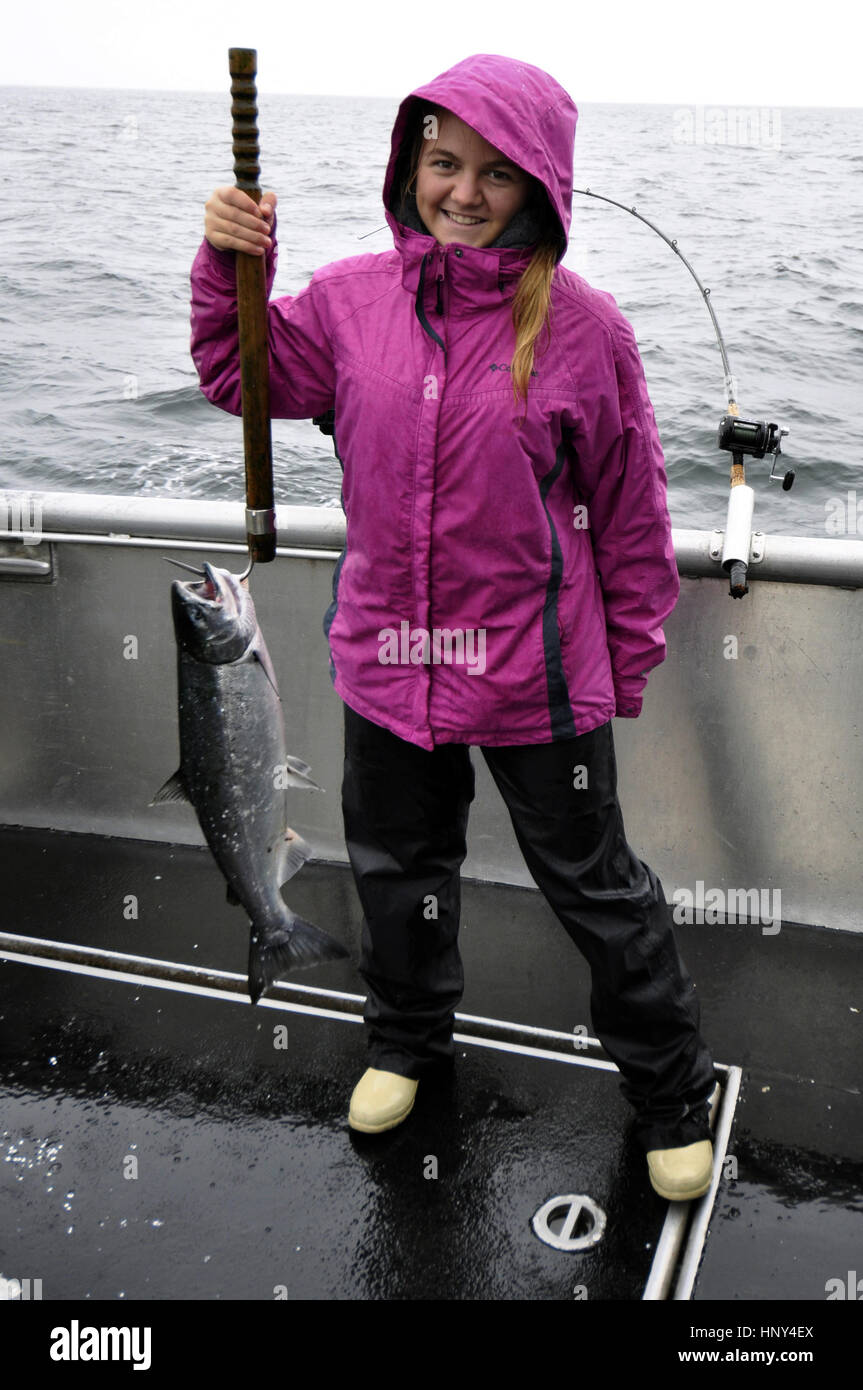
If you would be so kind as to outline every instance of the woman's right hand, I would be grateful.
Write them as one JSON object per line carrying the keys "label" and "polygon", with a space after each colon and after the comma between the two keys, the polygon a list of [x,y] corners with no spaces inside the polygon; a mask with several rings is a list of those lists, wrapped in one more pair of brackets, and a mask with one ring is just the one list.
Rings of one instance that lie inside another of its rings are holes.
{"label": "woman's right hand", "polygon": [[240,251],[263,256],[271,246],[272,215],[277,202],[277,195],[271,191],[263,193],[259,205],[247,194],[235,186],[226,186],[215,189],[205,206],[205,238],[214,248],[225,251]]}

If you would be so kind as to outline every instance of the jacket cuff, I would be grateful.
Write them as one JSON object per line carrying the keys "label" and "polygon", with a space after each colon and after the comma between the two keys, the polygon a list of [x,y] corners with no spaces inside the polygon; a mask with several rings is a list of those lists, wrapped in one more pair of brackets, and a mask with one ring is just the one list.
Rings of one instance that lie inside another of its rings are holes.
{"label": "jacket cuff", "polygon": [[199,255],[203,255],[209,267],[222,279],[234,285],[236,278],[236,252],[219,250],[204,237],[201,244]]}
{"label": "jacket cuff", "polygon": [[646,684],[646,672],[644,677],[619,683],[615,682],[614,688],[616,708],[616,717],[635,718],[639,716],[642,711],[643,695]]}
{"label": "jacket cuff", "polygon": [[616,705],[615,716],[621,718],[636,718],[641,714],[643,701],[642,696],[632,697],[625,697],[621,695],[616,695]]}

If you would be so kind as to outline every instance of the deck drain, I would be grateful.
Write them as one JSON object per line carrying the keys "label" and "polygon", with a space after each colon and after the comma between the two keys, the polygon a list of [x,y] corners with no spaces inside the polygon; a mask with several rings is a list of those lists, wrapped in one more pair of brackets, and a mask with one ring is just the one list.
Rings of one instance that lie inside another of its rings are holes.
{"label": "deck drain", "polygon": [[598,1244],[604,1233],[606,1222],[605,1212],[589,1197],[584,1195],[567,1194],[551,1198],[532,1217],[532,1226],[535,1233],[543,1242],[559,1250],[572,1251],[584,1250]]}

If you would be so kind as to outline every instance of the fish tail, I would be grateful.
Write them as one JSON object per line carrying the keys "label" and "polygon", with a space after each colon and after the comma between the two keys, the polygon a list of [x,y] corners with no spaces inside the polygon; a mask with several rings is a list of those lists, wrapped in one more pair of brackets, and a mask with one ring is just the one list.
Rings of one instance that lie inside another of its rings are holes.
{"label": "fish tail", "polygon": [[252,1003],[256,1003],[270,985],[292,971],[313,966],[322,962],[346,958],[349,952],[331,936],[287,909],[288,922],[279,928],[277,933],[253,930],[250,942],[249,963],[249,992]]}

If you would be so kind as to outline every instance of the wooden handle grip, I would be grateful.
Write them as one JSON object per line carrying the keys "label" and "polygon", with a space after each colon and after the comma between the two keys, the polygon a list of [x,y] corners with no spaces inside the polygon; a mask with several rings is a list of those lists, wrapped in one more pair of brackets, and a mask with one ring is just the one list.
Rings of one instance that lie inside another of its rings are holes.
{"label": "wooden handle grip", "polygon": [[[275,558],[276,541],[269,400],[269,375],[265,257],[237,251],[236,261],[247,518],[247,542],[254,562],[265,563]],[[257,203],[261,202],[256,82],[257,51],[232,47],[229,51],[232,102],[234,171],[237,186]]]}

